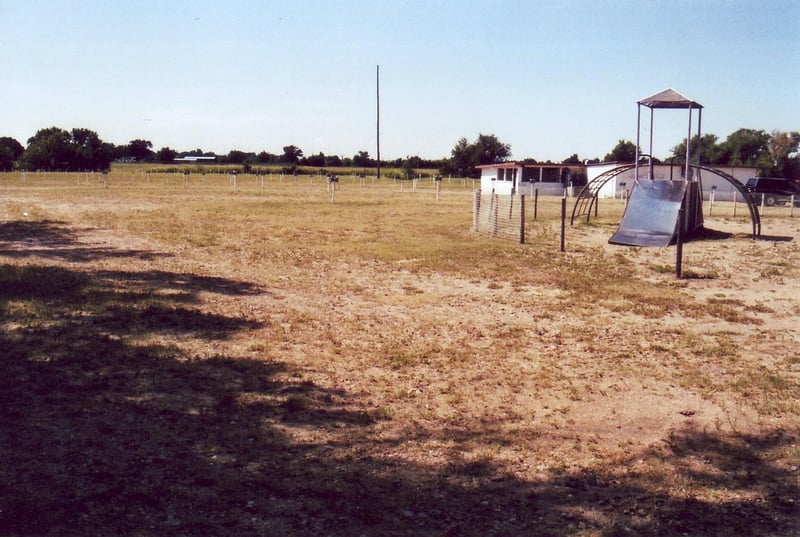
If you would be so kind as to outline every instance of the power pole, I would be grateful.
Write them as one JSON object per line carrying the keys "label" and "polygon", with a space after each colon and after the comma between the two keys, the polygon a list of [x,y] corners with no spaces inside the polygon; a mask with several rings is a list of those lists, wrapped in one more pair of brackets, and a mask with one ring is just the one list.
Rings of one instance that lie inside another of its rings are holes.
{"label": "power pole", "polygon": [[377,147],[377,177],[379,180],[381,175],[380,168],[381,170],[380,149],[380,88],[379,65],[376,65],[376,99],[377,115],[376,113],[377,121],[376,133]]}

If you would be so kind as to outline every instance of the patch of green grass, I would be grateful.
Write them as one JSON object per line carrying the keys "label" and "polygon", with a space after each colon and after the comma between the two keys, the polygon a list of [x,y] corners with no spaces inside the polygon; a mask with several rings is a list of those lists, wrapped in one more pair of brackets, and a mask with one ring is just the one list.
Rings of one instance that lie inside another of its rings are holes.
{"label": "patch of green grass", "polygon": [[675,267],[670,265],[662,264],[656,264],[652,263],[648,264],[648,268],[652,271],[661,274],[670,274],[675,272]]}
{"label": "patch of green grass", "polygon": [[771,369],[765,366],[760,366],[743,372],[731,384],[732,388],[753,405],[759,412],[769,415],[779,414],[785,412],[795,413],[800,412],[800,399],[796,398],[800,390],[800,384],[793,378],[777,370]]}
{"label": "patch of green grass", "polygon": [[711,270],[703,272],[692,269],[682,269],[681,274],[682,279],[715,279],[719,278],[719,274],[715,270]]}

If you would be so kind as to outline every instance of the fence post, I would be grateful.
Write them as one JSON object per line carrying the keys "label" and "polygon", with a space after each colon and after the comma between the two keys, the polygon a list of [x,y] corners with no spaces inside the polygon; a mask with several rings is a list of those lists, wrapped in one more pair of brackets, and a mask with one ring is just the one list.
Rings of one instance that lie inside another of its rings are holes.
{"label": "fence post", "polygon": [[538,215],[538,186],[534,191],[534,212],[533,219],[536,220]]}
{"label": "fence post", "polygon": [[677,280],[682,278],[682,261],[683,239],[682,232],[684,217],[684,209],[680,208],[678,213],[678,217],[676,235],[676,263],[675,272]]}
{"label": "fence post", "polygon": [[711,217],[712,216],[713,206],[715,198],[715,190],[712,190],[710,194],[709,205],[709,215],[707,216]]}
{"label": "fence post", "polygon": [[561,226],[560,249],[561,252],[565,252],[565,231],[566,209],[566,196],[563,196],[561,204]]}
{"label": "fence post", "polygon": [[492,223],[492,236],[497,236],[498,232],[498,216],[499,212],[498,207],[499,201],[497,197],[497,194],[493,192],[492,195],[492,199],[490,205],[490,216]]}
{"label": "fence post", "polygon": [[598,215],[599,197],[599,191],[594,193],[594,207],[595,217],[597,220]]}
{"label": "fence post", "polygon": [[523,193],[520,197],[520,244],[525,244],[525,196]]}
{"label": "fence post", "polygon": [[479,231],[479,217],[481,201],[481,190],[474,190],[473,215],[473,229],[476,233]]}
{"label": "fence post", "polygon": [[738,197],[737,195],[737,191],[734,191],[733,194],[733,218],[737,217],[736,216],[737,206],[737,201]]}

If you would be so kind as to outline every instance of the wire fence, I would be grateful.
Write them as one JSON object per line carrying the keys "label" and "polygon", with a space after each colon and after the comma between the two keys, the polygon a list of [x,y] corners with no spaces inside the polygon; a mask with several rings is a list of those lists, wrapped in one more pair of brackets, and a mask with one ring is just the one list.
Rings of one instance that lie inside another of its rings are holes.
{"label": "wire fence", "polygon": [[419,190],[459,190],[471,191],[479,187],[481,180],[471,178],[422,176],[408,179],[401,179],[394,177],[380,177],[342,170],[332,170],[309,174],[291,174],[278,172],[262,173],[211,172],[182,170],[168,171],[122,170],[112,170],[106,173],[89,171],[83,172],[31,171],[0,172],[0,185],[51,187],[131,187],[154,188],[162,187],[211,188],[229,187],[230,189],[261,190],[277,185],[321,185],[325,187],[331,176],[335,176],[340,186],[395,185],[399,191],[412,192]]}
{"label": "wire fence", "polygon": [[478,190],[474,192],[473,213],[473,231],[483,233],[496,237],[517,241],[521,243],[525,243],[525,196],[499,195],[493,192],[486,194]]}
{"label": "wire fence", "polygon": [[[800,216],[800,198],[793,196],[776,199],[761,193],[751,194],[761,217],[791,217]],[[734,217],[747,215],[747,208],[745,204],[737,194],[720,199],[713,191],[704,203],[707,216],[730,216]]]}
{"label": "wire fence", "polygon": [[[43,188],[108,189],[125,188],[155,191],[166,189],[176,193],[180,190],[226,192],[258,195],[298,188],[307,193],[332,202],[347,200],[347,192],[359,191],[374,196],[385,196],[393,192],[422,195],[421,199],[444,200],[455,194],[473,197],[473,230],[493,236],[524,243],[527,236],[542,230],[530,227],[537,219],[550,221],[557,220],[561,196],[539,196],[538,190],[532,195],[501,195],[481,192],[479,179],[448,177],[420,177],[412,179],[398,179],[340,170],[335,182],[331,182],[330,173],[321,172],[312,174],[262,173],[205,172],[196,170],[160,171],[113,169],[109,173],[95,172],[33,172],[17,171],[0,173],[0,188]],[[745,201],[739,198],[726,199],[711,192],[703,207],[705,216],[716,218],[747,218],[749,213]],[[767,197],[756,194],[755,199],[762,219],[800,216],[800,199],[787,199],[771,206]],[[597,200],[600,214],[614,218],[619,216],[626,200],[604,200]],[[567,198],[567,204],[571,207],[575,199]]]}

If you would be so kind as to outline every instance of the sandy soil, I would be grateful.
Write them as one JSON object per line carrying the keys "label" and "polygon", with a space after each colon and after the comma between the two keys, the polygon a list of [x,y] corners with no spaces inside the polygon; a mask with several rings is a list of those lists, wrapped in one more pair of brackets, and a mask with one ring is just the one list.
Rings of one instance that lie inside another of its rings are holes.
{"label": "sandy soil", "polygon": [[[271,381],[300,390],[271,396],[296,406],[285,412],[326,411],[326,422],[264,415],[259,418],[309,465],[326,464],[328,478],[357,468],[383,484],[368,483],[351,501],[357,503],[398,483],[396,515],[314,507],[313,494],[272,495],[273,508],[255,507],[250,530],[264,534],[445,534],[670,535],[709,534],[796,535],[798,459],[800,356],[800,218],[765,220],[761,239],[749,239],[750,223],[710,220],[707,225],[733,235],[723,239],[691,241],[684,249],[685,280],[655,268],[674,264],[675,248],[634,249],[608,245],[608,226],[570,228],[567,255],[579,262],[587,256],[624,257],[631,280],[651,283],[654,289],[683,296],[698,308],[727,307],[725,314],[662,311],[660,303],[634,307],[624,295],[625,281],[620,282],[618,308],[612,296],[595,305],[591,296],[579,297],[551,282],[507,282],[417,271],[413,261],[391,263],[367,259],[328,258],[290,247],[265,260],[232,258],[81,223],[79,206],[40,202],[34,212],[64,223],[71,240],[4,240],[2,263],[52,265],[106,273],[142,273],[141,285],[162,296],[179,295],[199,280],[220,285],[194,285],[191,306],[204,314],[237,319],[245,327],[220,338],[199,338],[192,334],[156,333],[137,344],[174,345],[183,360],[242,359],[282,365]],[[776,434],[785,439],[765,464],[782,475],[751,487],[724,480],[739,471],[719,461],[751,437],[751,449]],[[777,395],[745,386],[749,371],[779,371],[786,390]],[[710,509],[721,522],[693,519],[681,526],[689,510],[675,506],[697,500],[699,512],[734,502],[743,512],[729,517],[728,507]],[[266,397],[243,389],[237,395],[242,404]],[[439,505],[409,499],[417,490]],[[154,274],[171,275],[168,283],[147,281]],[[353,424],[353,414],[366,416],[363,428]],[[767,505],[763,514],[740,506]],[[702,434],[715,437],[695,450]],[[140,535],[165,534],[154,526]],[[380,510],[393,510],[392,502],[381,502]],[[264,271],[264,263],[273,263],[279,270]],[[470,489],[480,499],[464,501]]]}

